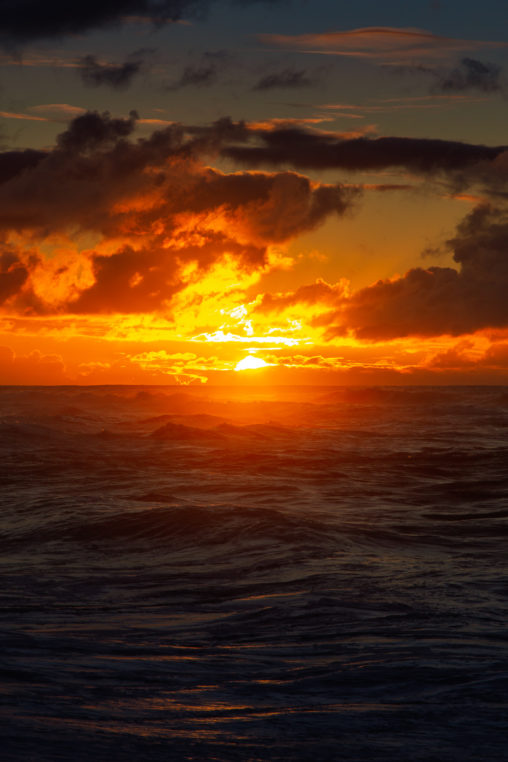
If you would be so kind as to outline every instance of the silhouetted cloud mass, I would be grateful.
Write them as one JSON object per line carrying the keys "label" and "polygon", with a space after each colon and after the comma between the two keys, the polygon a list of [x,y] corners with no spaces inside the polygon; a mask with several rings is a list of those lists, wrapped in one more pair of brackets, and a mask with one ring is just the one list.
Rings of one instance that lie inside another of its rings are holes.
{"label": "silhouetted cloud mass", "polygon": [[296,127],[284,127],[267,131],[251,131],[248,137],[255,138],[255,145],[228,145],[223,148],[223,155],[250,167],[283,165],[288,164],[299,169],[325,169],[338,168],[346,170],[379,170],[391,167],[398,167],[420,173],[461,170],[483,161],[492,161],[504,151],[505,147],[494,147],[437,139],[394,137],[369,138],[363,137],[348,139],[336,134]]}
{"label": "silhouetted cloud mass", "polygon": [[81,33],[91,29],[118,23],[125,17],[138,16],[156,21],[176,21],[187,13],[192,13],[207,6],[207,0],[162,0],[158,2],[151,0],[91,0],[69,3],[64,0],[52,0],[42,3],[37,0],[0,0],[0,15],[2,19],[0,38],[3,42],[20,43],[41,39]]}
{"label": "silhouetted cloud mass", "polygon": [[326,310],[310,319],[311,325],[324,329],[326,341],[351,334],[364,341],[387,341],[414,336],[423,337],[448,335],[457,336],[470,334],[486,329],[506,329],[508,325],[508,303],[506,299],[506,285],[508,281],[508,211],[483,204],[476,207],[457,227],[456,235],[445,243],[458,267],[419,267],[410,269],[405,275],[379,281],[369,286],[350,293],[347,280],[331,285],[319,279],[315,283],[299,287],[296,291],[277,294],[264,294],[256,306],[256,313],[276,313],[292,308],[319,303]]}
{"label": "silhouetted cloud mass", "polygon": [[57,144],[59,148],[69,151],[84,152],[109,146],[115,143],[120,139],[128,137],[134,131],[137,113],[132,111],[128,119],[110,117],[109,113],[88,112],[75,118],[69,125],[68,129],[57,137]]}
{"label": "silhouetted cloud mass", "polygon": [[46,152],[32,149],[14,150],[0,153],[0,184],[9,180],[27,169],[33,168],[47,156]]}
{"label": "silhouetted cloud mass", "polygon": [[[79,0],[71,4],[65,0],[48,0],[44,3],[37,0],[0,0],[0,43],[9,46],[21,44],[36,40],[80,34],[95,28],[99,28],[121,23],[128,19],[140,18],[155,23],[173,22],[202,15],[217,0]],[[257,0],[235,0],[247,6]],[[278,0],[265,0],[269,2],[278,2]]]}
{"label": "silhouetted cloud mass", "polygon": [[[203,273],[227,256],[241,270],[252,271],[266,267],[269,247],[317,227],[331,215],[342,215],[351,205],[358,191],[336,184],[319,183],[294,172],[236,172],[228,174],[206,166],[200,156],[214,150],[221,140],[245,134],[245,127],[223,119],[203,133],[190,134],[179,124],[154,132],[149,138],[131,139],[137,116],[133,111],[128,119],[114,118],[107,113],[88,112],[74,119],[51,151],[25,155],[25,151],[5,155],[6,179],[0,186],[0,229],[6,237],[13,232],[40,243],[49,236],[72,235],[77,231],[91,233],[98,242],[95,248],[80,256],[81,269],[89,275],[61,301],[57,309],[72,313],[95,312],[139,312],[163,308],[186,283],[185,271]],[[31,288],[31,275],[49,266],[47,262],[14,247],[6,251],[0,264],[0,292],[13,310],[35,314],[55,312],[55,304],[46,304]],[[74,265],[70,262],[58,268],[56,283]]]}
{"label": "silhouetted cloud mass", "polygon": [[508,327],[508,302],[506,298],[506,285],[508,281],[508,212],[482,204],[474,209],[458,226],[456,236],[447,243],[453,254],[453,258],[460,266],[459,270],[447,267],[413,268],[402,277],[382,281],[356,292],[345,305],[340,317],[339,334],[345,326],[353,329],[358,337],[366,339],[390,339],[413,335],[425,336],[446,334],[457,335],[471,333],[484,328]]}
{"label": "silhouetted cloud mass", "polygon": [[[24,314],[130,313],[171,309],[172,298],[226,257],[244,272],[265,271],[271,248],[317,227],[330,217],[347,213],[361,190],[354,186],[314,181],[294,170],[259,170],[256,165],[285,163],[313,168],[378,169],[396,167],[420,173],[441,172],[447,177],[457,174],[507,186],[507,152],[502,148],[445,141],[408,138],[341,138],[339,134],[293,127],[253,126],[225,118],[207,126],[170,125],[135,141],[136,111],[127,118],[114,118],[108,113],[87,112],[75,118],[48,151],[13,151],[0,153],[0,232],[13,242],[0,248],[0,299],[5,309]],[[489,327],[508,327],[506,288],[508,281],[508,213],[483,203],[467,216],[447,245],[458,267],[415,267],[403,276],[378,282],[351,294],[342,282],[331,287],[322,280],[289,294],[267,295],[258,303],[258,312],[274,313],[303,304],[324,304],[328,310],[313,321],[332,338],[350,331],[363,340],[386,340],[412,335],[462,334]],[[35,255],[31,248],[59,235],[71,238],[76,232],[90,234],[95,246],[56,267],[43,253]],[[226,172],[208,166],[207,159],[217,155],[246,157],[255,170]],[[71,283],[52,303],[59,277]],[[48,297],[36,285],[42,277],[53,284]],[[82,274],[73,281],[76,266]]]}

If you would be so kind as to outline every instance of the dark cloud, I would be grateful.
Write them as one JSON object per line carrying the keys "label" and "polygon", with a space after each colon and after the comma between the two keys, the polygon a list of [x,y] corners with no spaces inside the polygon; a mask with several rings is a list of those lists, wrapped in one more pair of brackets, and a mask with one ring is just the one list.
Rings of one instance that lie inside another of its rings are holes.
{"label": "dark cloud", "polygon": [[296,127],[284,127],[267,131],[251,130],[245,142],[252,141],[250,145],[225,145],[221,151],[224,156],[251,167],[290,165],[297,169],[340,169],[352,171],[379,170],[395,167],[418,173],[454,172],[466,169],[481,162],[491,162],[504,151],[505,147],[492,147],[438,139],[395,137],[370,138],[366,137],[345,138],[338,134],[323,132]]}
{"label": "dark cloud", "polygon": [[[44,259],[30,264],[12,254],[3,262],[3,288],[11,306],[30,314],[56,311],[85,312],[138,312],[163,307],[186,283],[184,272],[188,264],[193,262],[192,272],[204,272],[227,256],[241,269],[250,270],[266,267],[269,246],[315,228],[332,214],[342,215],[351,205],[358,191],[338,185],[314,182],[295,172],[234,172],[229,174],[209,168],[200,160],[227,139],[244,136],[246,127],[223,119],[208,128],[190,130],[176,124],[155,132],[149,138],[131,139],[137,115],[124,119],[94,112],[77,117],[57,139],[54,149],[37,156],[7,155],[8,178],[0,186],[0,229],[5,236],[15,231],[34,243],[59,234],[71,236],[78,232],[91,233],[105,245],[106,252],[99,246],[85,255],[93,282],[71,288],[68,297],[55,306],[49,294],[47,305],[42,304],[41,287],[31,289],[30,276],[35,269],[38,280],[47,265]],[[64,264],[58,271],[50,269],[52,282],[74,278],[72,266]]]}
{"label": "dark cloud", "polygon": [[110,256],[92,255],[92,266],[95,283],[80,294],[68,307],[71,312],[80,313],[134,313],[157,309],[181,288],[176,277],[177,270],[175,261],[168,251],[140,250],[136,251],[128,246]]}
{"label": "dark cloud", "polygon": [[[128,140],[136,126],[134,111],[128,119],[114,118],[107,113],[89,112],[73,120],[66,131],[59,135],[54,149],[43,154],[28,155],[24,152],[10,152],[0,155],[0,178],[4,164],[9,180],[0,184],[0,229],[7,230],[29,231],[42,235],[49,231],[57,232],[73,226],[86,230],[104,231],[119,223],[123,215],[113,211],[115,204],[155,188],[164,180],[163,171],[166,161],[172,156],[177,156],[182,143],[181,130],[177,125],[154,133],[150,138],[135,142]],[[154,171],[147,174],[148,167]]]}
{"label": "dark cloud", "polygon": [[[154,132],[149,138],[133,139],[137,114],[123,119],[93,112],[76,117],[49,152],[23,151],[0,153],[0,229],[4,235],[23,234],[32,243],[57,234],[91,233],[107,246],[86,253],[91,278],[70,290],[64,302],[44,304],[41,288],[31,284],[32,274],[44,272],[45,259],[34,260],[12,248],[2,253],[0,291],[8,306],[32,314],[58,310],[72,312],[137,312],[169,307],[173,295],[186,286],[185,268],[192,262],[192,272],[204,273],[227,255],[243,270],[265,268],[270,245],[284,242],[323,223],[330,215],[344,215],[360,191],[355,187],[314,182],[295,171],[248,171],[227,173],[208,167],[204,160],[216,155],[243,156],[254,150],[254,164],[286,162],[316,168],[338,167],[352,170],[400,167],[416,172],[466,173],[479,166],[506,181],[506,155],[503,149],[446,141],[403,138],[347,138],[331,133],[288,127],[267,130],[225,118],[209,126],[194,127],[175,124]],[[301,302],[329,304],[328,314],[319,316],[319,324],[335,336],[351,329],[362,338],[392,338],[405,335],[459,334],[483,327],[508,325],[508,314],[504,297],[508,283],[508,221],[501,212],[482,206],[466,219],[449,245],[460,269],[442,267],[414,268],[402,278],[380,282],[347,298],[340,289],[321,282],[289,294],[266,297],[258,307],[263,312],[277,311]],[[72,269],[64,267],[50,278],[72,279]]]}
{"label": "dark cloud", "polygon": [[[508,327],[508,302],[506,295],[508,288],[508,212],[483,205],[473,210],[458,227],[456,236],[447,243],[453,254],[453,258],[460,266],[459,270],[446,267],[414,268],[402,277],[387,281],[382,281],[358,291],[344,304],[337,333],[342,333],[344,326],[351,328],[358,337],[372,340],[397,338],[411,335],[424,336],[448,334],[455,335],[471,333],[481,329]],[[333,326],[328,332],[331,337],[336,331]],[[337,312],[334,319],[340,320]]]}
{"label": "dark cloud", "polygon": [[15,294],[19,292],[27,279],[29,275],[29,271],[23,262],[20,261],[17,254],[5,249],[0,251],[0,304],[2,304]]}
{"label": "dark cloud", "polygon": [[[263,295],[256,307],[257,313],[277,313],[292,307],[320,304],[328,309],[309,318],[310,325],[324,330],[326,340],[347,336],[351,332],[359,339],[369,341],[386,341],[413,336],[422,337],[447,335],[462,336],[486,329],[508,329],[508,211],[482,204],[474,209],[457,227],[456,235],[445,243],[458,267],[446,267],[412,268],[404,276],[380,281],[350,294],[347,282],[330,285],[321,280],[288,293]],[[445,357],[446,367],[450,367],[451,357]]]}
{"label": "dark cloud", "polygon": [[167,86],[166,90],[177,90],[189,87],[207,87],[213,84],[217,81],[221,69],[231,61],[231,56],[225,51],[218,51],[214,52],[204,52],[199,63],[190,65],[185,67],[181,75],[177,81]]}
{"label": "dark cloud", "polygon": [[274,295],[269,293],[265,293],[260,302],[256,307],[256,311],[263,313],[280,312],[290,307],[297,306],[303,304],[313,305],[318,303],[332,305],[337,305],[342,299],[344,295],[344,290],[342,284],[331,285],[319,278],[315,283],[304,285],[293,292],[278,294]]}
{"label": "dark cloud", "polygon": [[251,138],[251,130],[244,121],[235,122],[228,117],[224,117],[214,122],[212,125],[199,126],[193,125],[185,125],[184,131],[192,139],[185,149],[189,152],[197,155],[209,153],[218,154],[223,147],[231,143],[245,143]]}
{"label": "dark cloud", "polygon": [[[134,142],[127,139],[134,130],[136,116],[133,112],[129,119],[112,118],[109,114],[92,112],[77,117],[57,139],[57,147],[30,170],[25,169],[0,188],[0,228],[43,232],[45,227],[54,231],[74,226],[99,231],[106,235],[118,234],[127,225],[129,229],[149,230],[155,223],[171,226],[175,216],[184,213],[202,214],[221,211],[232,219],[244,235],[267,241],[283,241],[303,230],[311,230],[332,212],[342,214],[351,203],[356,191],[333,184],[311,183],[309,179],[293,172],[261,173],[238,172],[227,174],[202,166],[198,158],[223,139],[244,134],[244,128],[224,120],[186,140],[183,127],[175,125],[153,133],[151,137]],[[148,204],[141,201],[145,196],[151,200]]]}
{"label": "dark cloud", "polygon": [[[0,153],[0,229],[4,235],[25,234],[28,250],[48,236],[90,233],[100,242],[82,257],[91,275],[68,289],[68,295],[55,304],[50,296],[45,304],[41,283],[73,280],[73,265],[64,263],[60,269],[13,246],[0,252],[0,298],[12,309],[31,314],[49,312],[139,312],[170,308],[172,297],[188,284],[188,271],[197,279],[226,256],[246,271],[265,268],[270,247],[317,227],[331,215],[344,215],[360,191],[354,187],[316,182],[294,171],[248,171],[227,173],[208,167],[203,159],[240,150],[270,150],[278,163],[283,155],[298,165],[358,169],[380,169],[395,166],[421,172],[465,172],[478,165],[492,167],[506,179],[506,153],[500,149],[447,141],[401,138],[342,138],[336,134],[291,128],[268,130],[222,119],[210,126],[194,127],[175,124],[155,132],[148,138],[133,139],[137,114],[123,119],[93,112],[78,116],[57,139],[54,149],[43,152],[20,151]],[[403,277],[378,283],[347,296],[341,285],[331,286],[321,281],[288,294],[266,296],[257,308],[263,312],[278,311],[300,303],[329,305],[329,311],[318,320],[331,337],[352,330],[363,339],[387,339],[410,335],[464,334],[484,327],[508,327],[508,215],[489,206],[480,206],[465,219],[448,245],[459,268],[445,267],[414,268]]]}
{"label": "dark cloud", "polygon": [[57,137],[57,146],[67,152],[83,153],[109,147],[117,143],[120,139],[128,137],[134,131],[137,113],[132,110],[129,119],[111,117],[108,112],[101,114],[97,112],[88,112],[73,119],[67,130]]}
{"label": "dark cloud", "polygon": [[22,150],[6,151],[0,154],[0,184],[9,180],[20,174],[26,170],[32,169],[43,160],[47,156],[47,152],[31,149]]}
{"label": "dark cloud", "polygon": [[[216,0],[79,0],[71,4],[65,0],[48,0],[44,3],[39,0],[0,0],[0,42],[7,46],[17,45],[36,40],[80,34],[95,28],[105,27],[121,23],[127,19],[140,19],[150,21],[157,24],[202,16]],[[259,0],[235,0],[243,5],[251,4]],[[264,0],[268,2],[276,2],[279,0]]]}
{"label": "dark cloud", "polygon": [[333,184],[314,184],[307,177],[291,172],[269,173],[242,173],[224,174],[209,168],[200,176],[181,193],[173,208],[199,213],[207,212],[213,209],[225,212],[232,225],[236,224],[243,235],[256,242],[284,242],[301,232],[313,229],[323,222],[326,217],[333,214],[342,215],[350,206],[358,192]]}
{"label": "dark cloud", "polygon": [[500,92],[503,88],[500,80],[501,70],[499,66],[489,63],[485,63],[475,59],[469,58],[463,58],[458,66],[446,74],[441,76],[436,86],[436,89],[443,92],[451,92],[478,91],[486,93]]}
{"label": "dark cloud", "polygon": [[207,64],[199,66],[186,66],[181,76],[178,81],[173,84],[168,86],[167,90],[176,90],[188,87],[206,87],[214,83],[217,78],[217,67],[213,64]]}
{"label": "dark cloud", "polygon": [[252,266],[264,263],[265,247],[258,248],[251,245],[241,245],[223,234],[208,233],[206,243],[202,240],[200,245],[189,245],[176,252],[172,247],[152,246],[135,250],[129,245],[109,256],[94,254],[91,258],[92,267],[95,283],[81,292],[78,298],[67,303],[66,310],[71,313],[139,313],[158,310],[167,305],[173,296],[187,285],[180,272],[181,259],[197,262],[205,270],[222,256],[225,250],[244,263]]}
{"label": "dark cloud", "polygon": [[70,3],[65,0],[52,0],[42,3],[37,0],[0,0],[0,16],[2,20],[0,38],[4,43],[23,43],[28,41],[83,33],[91,29],[105,26],[121,22],[126,17],[141,17],[155,22],[168,21],[176,21],[185,16],[194,14],[207,7],[207,0],[145,0],[89,0]]}
{"label": "dark cloud", "polygon": [[263,77],[254,85],[253,89],[258,91],[276,89],[284,89],[301,88],[310,86],[314,83],[305,70],[301,70],[285,69],[285,70],[267,75]]}
{"label": "dark cloud", "polygon": [[85,85],[91,87],[107,86],[116,89],[124,89],[128,87],[136,76],[141,72],[144,63],[142,59],[136,58],[128,59],[122,64],[117,65],[108,63],[103,64],[97,61],[93,55],[88,55],[80,60],[80,66],[79,73]]}
{"label": "dark cloud", "polygon": [[451,69],[422,64],[393,66],[389,65],[388,70],[394,74],[409,75],[422,75],[432,80],[430,88],[430,94],[445,93],[451,96],[457,93],[476,92],[488,94],[505,91],[505,86],[502,80],[502,70],[500,66],[468,57],[464,57]]}

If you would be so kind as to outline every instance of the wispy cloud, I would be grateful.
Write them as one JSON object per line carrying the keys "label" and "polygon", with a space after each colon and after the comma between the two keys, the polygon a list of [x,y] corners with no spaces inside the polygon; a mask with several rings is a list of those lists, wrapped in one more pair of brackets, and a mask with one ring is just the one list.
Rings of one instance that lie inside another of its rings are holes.
{"label": "wispy cloud", "polygon": [[370,59],[385,63],[399,64],[404,61],[412,61],[424,59],[443,59],[459,52],[473,51],[482,49],[507,47],[508,42],[469,40],[440,36],[424,30],[387,27],[367,27],[345,31],[333,31],[321,33],[297,35],[263,34],[256,36],[263,44],[271,46],[296,49],[302,52]]}
{"label": "wispy cloud", "polygon": [[30,54],[21,56],[9,54],[0,55],[0,66],[9,67],[30,67],[73,68],[80,68],[81,65],[79,59],[62,56],[49,55],[46,53],[31,52]]}
{"label": "wispy cloud", "polygon": [[305,70],[286,69],[281,71],[270,74],[263,77],[254,85],[253,90],[259,91],[277,89],[288,89],[307,87],[311,86],[314,81]]}
{"label": "wispy cloud", "polygon": [[127,60],[120,64],[98,61],[94,55],[88,55],[80,59],[80,72],[81,78],[84,84],[89,87],[95,87],[106,86],[118,90],[127,88],[141,71],[144,64],[144,59],[140,56],[136,54],[132,54]]}
{"label": "wispy cloud", "polygon": [[29,107],[28,111],[33,112],[40,117],[47,119],[48,121],[65,122],[87,112],[85,108],[64,103],[58,103],[56,104],[42,104]]}
{"label": "wispy cloud", "polygon": [[24,113],[5,111],[0,111],[0,117],[6,119],[11,119],[41,122],[67,122],[87,112],[85,108],[68,104],[41,104],[28,107],[27,111],[31,113]]}
{"label": "wispy cloud", "polygon": [[203,54],[198,62],[186,66],[177,80],[167,85],[166,89],[172,91],[192,87],[204,88],[215,84],[222,69],[225,66],[230,62],[231,58],[230,54],[225,51],[208,51]]}
{"label": "wispy cloud", "polygon": [[501,69],[499,66],[470,58],[463,58],[458,65],[439,79],[437,87],[444,92],[458,92],[474,90],[486,93],[500,92],[503,88],[501,81]]}
{"label": "wispy cloud", "polygon": [[141,118],[137,120],[137,124],[141,125],[156,126],[160,127],[167,126],[171,126],[176,124],[176,122],[171,120],[166,120],[158,118]]}
{"label": "wispy cloud", "polygon": [[257,121],[247,122],[246,125],[249,129],[260,130],[274,130],[286,126],[315,125],[327,122],[334,121],[334,117],[323,115],[320,116],[296,118],[295,117],[281,118],[273,118]]}
{"label": "wispy cloud", "polygon": [[46,122],[50,120],[44,117],[31,114],[20,113],[4,111],[0,111],[0,118],[20,120]]}
{"label": "wispy cloud", "polygon": [[496,64],[469,57],[464,57],[452,65],[444,65],[424,63],[406,64],[398,66],[390,66],[391,72],[403,75],[409,74],[430,79],[430,90],[431,94],[444,93],[450,96],[460,94],[465,97],[464,93],[481,93],[489,95],[503,91],[506,86],[502,76],[502,68]]}
{"label": "wispy cloud", "polygon": [[320,104],[315,107],[331,112],[335,112],[342,117],[361,118],[365,115],[381,113],[417,110],[440,110],[475,103],[481,103],[488,100],[488,96],[472,95],[450,94],[435,94],[423,96],[411,96],[395,98],[371,100],[365,103],[328,103]]}

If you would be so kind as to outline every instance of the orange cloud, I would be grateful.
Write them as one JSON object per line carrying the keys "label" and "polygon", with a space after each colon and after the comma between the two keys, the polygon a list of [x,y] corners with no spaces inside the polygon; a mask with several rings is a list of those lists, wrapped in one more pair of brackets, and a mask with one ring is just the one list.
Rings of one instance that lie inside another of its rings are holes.
{"label": "orange cloud", "polygon": [[58,355],[43,355],[37,349],[26,355],[17,355],[8,347],[0,345],[0,375],[2,384],[9,385],[29,385],[33,383],[50,385],[55,384],[68,383],[69,379],[66,375],[62,357]]}
{"label": "orange cloud", "polygon": [[[381,170],[397,166],[425,177],[435,171],[442,177],[488,177],[491,191],[501,194],[506,175],[505,149],[435,140],[353,137],[297,125],[250,125],[226,120],[200,128],[172,124],[146,138],[134,139],[136,116],[117,120],[106,114],[83,114],[75,119],[50,151],[7,151],[0,155],[0,308],[5,317],[4,334],[19,337],[4,357],[5,378],[48,379],[48,383],[64,383],[66,379],[95,383],[142,382],[201,383],[228,373],[249,353],[268,363],[263,376],[287,383],[291,370],[341,379],[431,379],[470,374],[476,378],[482,366],[494,375],[503,373],[504,350],[496,337],[477,339],[479,332],[508,329],[508,312],[506,304],[508,217],[505,211],[482,203],[467,216],[447,245],[457,267],[415,267],[405,274],[353,291],[340,274],[302,284],[302,269],[284,276],[287,290],[265,285],[282,282],[277,271],[293,267],[286,244],[330,219],[348,213],[362,190],[406,190],[408,184],[367,182],[334,184],[316,181],[296,171],[228,171],[207,166],[206,159],[247,151],[248,163],[307,162],[315,169]],[[69,338],[86,340],[89,353],[65,346]],[[36,339],[39,352],[30,354],[20,336]],[[463,344],[442,336],[467,337]]]}
{"label": "orange cloud", "polygon": [[312,305],[320,304],[328,306],[333,305],[339,305],[346,295],[348,290],[348,285],[346,281],[342,281],[334,285],[330,285],[320,278],[315,283],[306,285],[300,287],[294,292],[273,295],[268,293],[263,295],[256,307],[256,311],[263,313],[280,312],[290,307],[303,304]]}
{"label": "orange cloud", "polygon": [[12,112],[0,111],[0,117],[6,119],[10,119],[32,121],[43,121],[45,122],[49,120],[44,117],[33,115],[21,113]]}
{"label": "orange cloud", "polygon": [[137,365],[145,371],[160,373],[173,378],[176,383],[185,384],[195,382],[206,383],[208,379],[206,372],[215,371],[225,371],[234,369],[234,363],[220,361],[217,356],[203,357],[191,352],[169,353],[164,350],[145,352],[129,357],[129,362]]}
{"label": "orange cloud", "polygon": [[[131,313],[168,309],[174,295],[189,286],[189,265],[193,265],[193,283],[197,283],[196,267],[203,277],[216,264],[232,258],[240,271],[265,270],[272,258],[271,247],[317,227],[332,214],[342,215],[351,205],[357,189],[316,182],[294,172],[224,172],[205,166],[199,153],[210,151],[215,139],[244,130],[241,126],[220,123],[203,135],[187,136],[181,125],[174,125],[135,142],[129,139],[135,127],[135,113],[128,119],[114,119],[107,114],[90,113],[77,117],[59,137],[55,148],[48,152],[11,152],[0,156],[0,227],[11,244],[16,260],[3,265],[2,274],[9,310],[42,315],[53,311],[75,313]],[[38,248],[37,260],[27,258],[19,248],[25,242]],[[50,244],[59,246],[58,268],[53,256],[47,257],[44,249]],[[78,248],[79,241],[92,237],[96,240],[91,248]]]}
{"label": "orange cloud", "polygon": [[295,49],[303,52],[345,56],[391,62],[412,61],[422,59],[442,59],[454,53],[481,49],[506,47],[507,43],[491,41],[469,40],[439,36],[423,30],[407,28],[379,27],[368,27],[345,31],[339,31],[298,35],[264,34],[258,35],[258,40],[267,45]]}

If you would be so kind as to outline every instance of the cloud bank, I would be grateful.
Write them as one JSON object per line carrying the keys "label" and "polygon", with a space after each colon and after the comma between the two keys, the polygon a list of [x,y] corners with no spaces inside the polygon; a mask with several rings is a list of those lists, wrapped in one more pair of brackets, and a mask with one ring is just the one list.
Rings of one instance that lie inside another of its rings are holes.
{"label": "cloud bank", "polygon": [[[9,46],[24,44],[37,40],[81,34],[92,30],[120,24],[127,21],[147,21],[157,24],[167,23],[202,16],[216,0],[91,0],[69,3],[64,0],[47,0],[43,3],[36,0],[0,0],[0,16],[2,20],[0,31],[0,43]],[[247,5],[257,0],[235,0]],[[265,0],[269,2],[278,2],[278,0]]]}
{"label": "cloud bank", "polygon": [[447,243],[460,269],[444,267],[414,268],[400,278],[379,282],[355,293],[342,309],[341,322],[351,328],[359,338],[379,340],[410,336],[428,336],[444,334],[459,335],[494,327],[503,328],[508,326],[508,302],[505,295],[508,282],[508,212],[483,204],[474,209],[458,227],[456,235]]}
{"label": "cloud bank", "polygon": [[[295,172],[222,172],[204,165],[202,157],[213,152],[222,140],[245,129],[225,120],[203,133],[198,130],[190,135],[181,125],[171,125],[144,139],[132,140],[137,116],[133,111],[127,120],[93,112],[76,117],[59,137],[51,151],[9,152],[0,155],[0,230],[7,245],[1,261],[1,299],[6,308],[38,314],[58,311],[81,312],[149,312],[167,307],[173,296],[223,260],[231,261],[238,270],[261,270],[268,264],[270,248],[318,226],[331,215],[342,215],[350,207],[357,192],[341,185],[314,182]],[[27,252],[57,237],[60,241],[61,264]],[[73,241],[83,235],[96,237],[97,244],[77,254]]]}
{"label": "cloud bank", "polygon": [[350,171],[366,171],[398,168],[420,174],[463,171],[485,162],[492,162],[505,152],[506,146],[486,146],[446,140],[423,138],[391,137],[370,138],[361,136],[352,138],[335,133],[329,133],[293,126],[282,126],[277,129],[260,131],[252,130],[244,136],[243,145],[234,144],[224,145],[222,155],[249,167],[290,165],[298,169],[340,169]]}
{"label": "cloud bank", "polygon": [[[349,137],[300,125],[250,124],[223,119],[209,126],[170,125],[146,138],[135,138],[137,114],[117,119],[106,113],[89,112],[76,117],[58,138],[53,149],[45,151],[15,151],[0,153],[0,300],[4,313],[31,315],[76,315],[162,313],[172,320],[178,311],[220,299],[221,290],[247,274],[257,277],[268,270],[276,249],[301,234],[313,230],[332,216],[342,216],[352,208],[363,184],[317,182],[293,169],[258,169],[259,165],[293,164],[298,169],[382,170],[396,168],[426,177],[437,174],[441,179],[461,177],[463,182],[491,183],[492,195],[502,197],[508,165],[505,148],[428,139]],[[328,341],[350,335],[366,341],[388,341],[413,336],[463,335],[486,329],[508,328],[508,212],[502,207],[482,202],[464,220],[447,244],[457,267],[415,267],[400,277],[384,280],[351,293],[344,281],[332,286],[321,280],[288,293],[258,295],[252,311],[261,321],[288,314],[297,321],[299,309],[310,328],[321,331]],[[249,170],[228,172],[208,166],[207,161],[218,156],[242,160]],[[380,183],[363,186],[376,192],[407,187]],[[200,329],[203,336],[211,336],[218,327],[211,324]],[[240,328],[246,340],[251,329],[246,317]],[[222,332],[231,330],[224,316]],[[217,267],[226,268],[219,277]]]}

